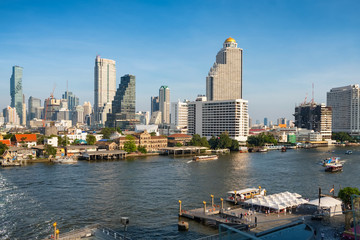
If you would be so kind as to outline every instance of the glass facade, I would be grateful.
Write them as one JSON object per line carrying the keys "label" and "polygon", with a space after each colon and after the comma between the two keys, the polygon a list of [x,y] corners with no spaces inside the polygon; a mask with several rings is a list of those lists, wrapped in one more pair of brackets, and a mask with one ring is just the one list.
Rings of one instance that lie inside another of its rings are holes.
{"label": "glass facade", "polygon": [[136,96],[135,85],[136,81],[135,80],[135,76],[127,74],[121,78],[121,82],[118,89],[117,88],[116,94],[112,103],[112,113],[108,113],[107,119],[106,126],[111,127],[116,127],[127,128],[123,124],[124,120],[135,120],[135,108]]}
{"label": "glass facade", "polygon": [[11,103],[11,107],[16,108],[16,111],[20,118],[21,123],[22,122],[23,104],[23,95],[22,86],[23,68],[19,66],[13,66],[12,71],[12,75],[10,79],[10,87]]}

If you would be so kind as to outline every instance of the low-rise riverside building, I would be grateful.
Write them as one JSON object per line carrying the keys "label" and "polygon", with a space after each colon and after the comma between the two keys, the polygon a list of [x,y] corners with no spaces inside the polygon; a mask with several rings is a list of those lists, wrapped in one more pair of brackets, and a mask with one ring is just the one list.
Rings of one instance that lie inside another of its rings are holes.
{"label": "low-rise riverside building", "polygon": [[30,148],[37,145],[37,139],[36,134],[15,134],[15,144],[13,144],[17,147],[20,147],[25,146],[29,148]]}
{"label": "low-rise riverside building", "polygon": [[58,147],[58,138],[56,137],[53,137],[49,138],[45,138],[44,140],[44,144],[47,145],[51,145],[53,147]]}
{"label": "low-rise riverside building", "polygon": [[178,142],[179,143],[184,146],[187,145],[191,141],[192,137],[192,136],[185,134],[173,134],[169,136],[168,137],[168,146],[171,147],[175,146]]}
{"label": "low-rise riverside building", "polygon": [[[167,147],[168,141],[167,137],[161,136],[152,136],[146,131],[145,131],[141,133],[135,133],[130,136],[134,136],[134,140],[136,147],[140,146],[145,147],[148,152],[152,152],[157,151],[161,148]],[[129,140],[125,137],[121,137],[116,140],[117,144],[118,142],[119,149],[124,149],[124,143]]]}
{"label": "low-rise riverside building", "polygon": [[93,152],[97,151],[97,148],[99,148],[95,145],[75,145],[73,146],[67,146],[66,149],[66,155],[79,155],[84,152]]}
{"label": "low-rise riverside building", "polygon": [[98,147],[98,151],[105,150],[111,151],[113,150],[117,150],[118,148],[118,144],[114,143],[116,142],[104,141],[98,141],[94,144]]}

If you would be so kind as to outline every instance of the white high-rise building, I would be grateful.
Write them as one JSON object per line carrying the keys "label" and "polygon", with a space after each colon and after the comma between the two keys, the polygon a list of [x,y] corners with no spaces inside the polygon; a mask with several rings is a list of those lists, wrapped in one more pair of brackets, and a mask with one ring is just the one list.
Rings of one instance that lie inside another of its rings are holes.
{"label": "white high-rise building", "polygon": [[242,58],[243,50],[237,47],[237,43],[232,37],[226,39],[221,50],[217,53],[216,57],[216,61],[213,66],[210,70],[206,79],[206,96],[209,101],[220,100],[238,99],[242,99]]}
{"label": "white high-rise building", "polygon": [[179,102],[175,102],[171,103],[171,124],[175,125],[177,127],[183,128],[187,127],[188,121],[188,101],[180,102],[180,100],[177,101]]}
{"label": "white high-rise building", "polygon": [[6,123],[14,125],[20,125],[20,118],[17,113],[16,109],[17,108],[8,106],[4,109],[3,113],[5,122]]}
{"label": "white high-rise building", "polygon": [[212,101],[201,101],[201,98],[196,101],[188,103],[188,133],[192,135],[195,134],[209,138],[213,136],[218,136],[226,131],[231,138],[242,142],[246,141],[249,133],[249,129],[248,125],[249,121],[248,110],[248,101],[240,99]]}
{"label": "white high-rise building", "polygon": [[111,112],[111,104],[113,100],[116,93],[116,69],[114,60],[104,59],[97,56],[95,60],[94,77],[94,118],[95,124],[105,124],[107,115],[107,113]]}
{"label": "white high-rise building", "polygon": [[159,109],[161,113],[161,123],[164,123],[169,124],[170,122],[170,89],[167,87],[169,86],[161,86],[159,90]]}
{"label": "white high-rise building", "polygon": [[346,132],[352,135],[360,135],[360,93],[359,84],[345,86],[344,87],[332,88],[327,94],[327,106],[332,108],[332,132]]}

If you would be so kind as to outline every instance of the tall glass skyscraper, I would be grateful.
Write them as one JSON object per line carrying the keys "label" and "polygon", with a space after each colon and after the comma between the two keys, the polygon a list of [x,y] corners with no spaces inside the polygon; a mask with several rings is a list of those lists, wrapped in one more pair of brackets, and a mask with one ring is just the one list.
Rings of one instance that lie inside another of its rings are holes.
{"label": "tall glass skyscraper", "polygon": [[79,104],[79,98],[71,92],[66,91],[62,96],[62,99],[67,99],[68,103],[68,110],[75,110],[76,106],[80,105]]}
{"label": "tall glass skyscraper", "polygon": [[136,92],[135,87],[136,81],[135,76],[127,74],[121,78],[121,82],[118,89],[117,88],[116,94],[112,103],[112,112],[107,114],[107,119],[106,126],[111,127],[119,127],[123,129],[127,129],[129,124],[130,120],[135,120],[135,114]]}
{"label": "tall glass skyscraper", "polygon": [[40,108],[41,106],[41,100],[37,98],[35,98],[31,96],[30,96],[28,100],[28,120],[33,120],[31,119],[36,118],[36,108]]}
{"label": "tall glass skyscraper", "polygon": [[11,107],[13,108],[15,107],[18,115],[20,119],[20,122],[24,122],[22,121],[23,113],[23,95],[22,86],[23,68],[19,66],[13,66],[12,71],[12,75],[10,79],[10,87],[11,103]]}
{"label": "tall glass skyscraper", "polygon": [[232,37],[226,39],[221,50],[217,53],[216,57],[216,61],[213,66],[210,70],[206,79],[206,96],[208,101],[238,99],[242,99],[242,60],[243,50],[237,47],[237,43]]}
{"label": "tall glass skyscraper", "polygon": [[104,124],[106,121],[106,117],[109,110],[111,110],[111,102],[113,101],[116,91],[116,72],[115,61],[113,60],[100,58],[98,55],[95,60],[94,75],[94,118],[95,124]]}
{"label": "tall glass skyscraper", "polygon": [[159,109],[162,115],[161,122],[169,124],[170,122],[170,88],[169,90],[168,86],[161,86],[159,90]]}

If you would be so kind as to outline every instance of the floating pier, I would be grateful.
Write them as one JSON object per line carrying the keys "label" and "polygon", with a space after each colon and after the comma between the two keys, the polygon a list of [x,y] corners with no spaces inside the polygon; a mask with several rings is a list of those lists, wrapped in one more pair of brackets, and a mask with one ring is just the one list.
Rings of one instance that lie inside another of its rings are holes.
{"label": "floating pier", "polygon": [[79,155],[79,159],[92,160],[100,160],[121,159],[125,159],[126,157],[127,152],[122,150],[114,150],[110,151],[99,151],[89,152],[83,153],[80,157]]}

